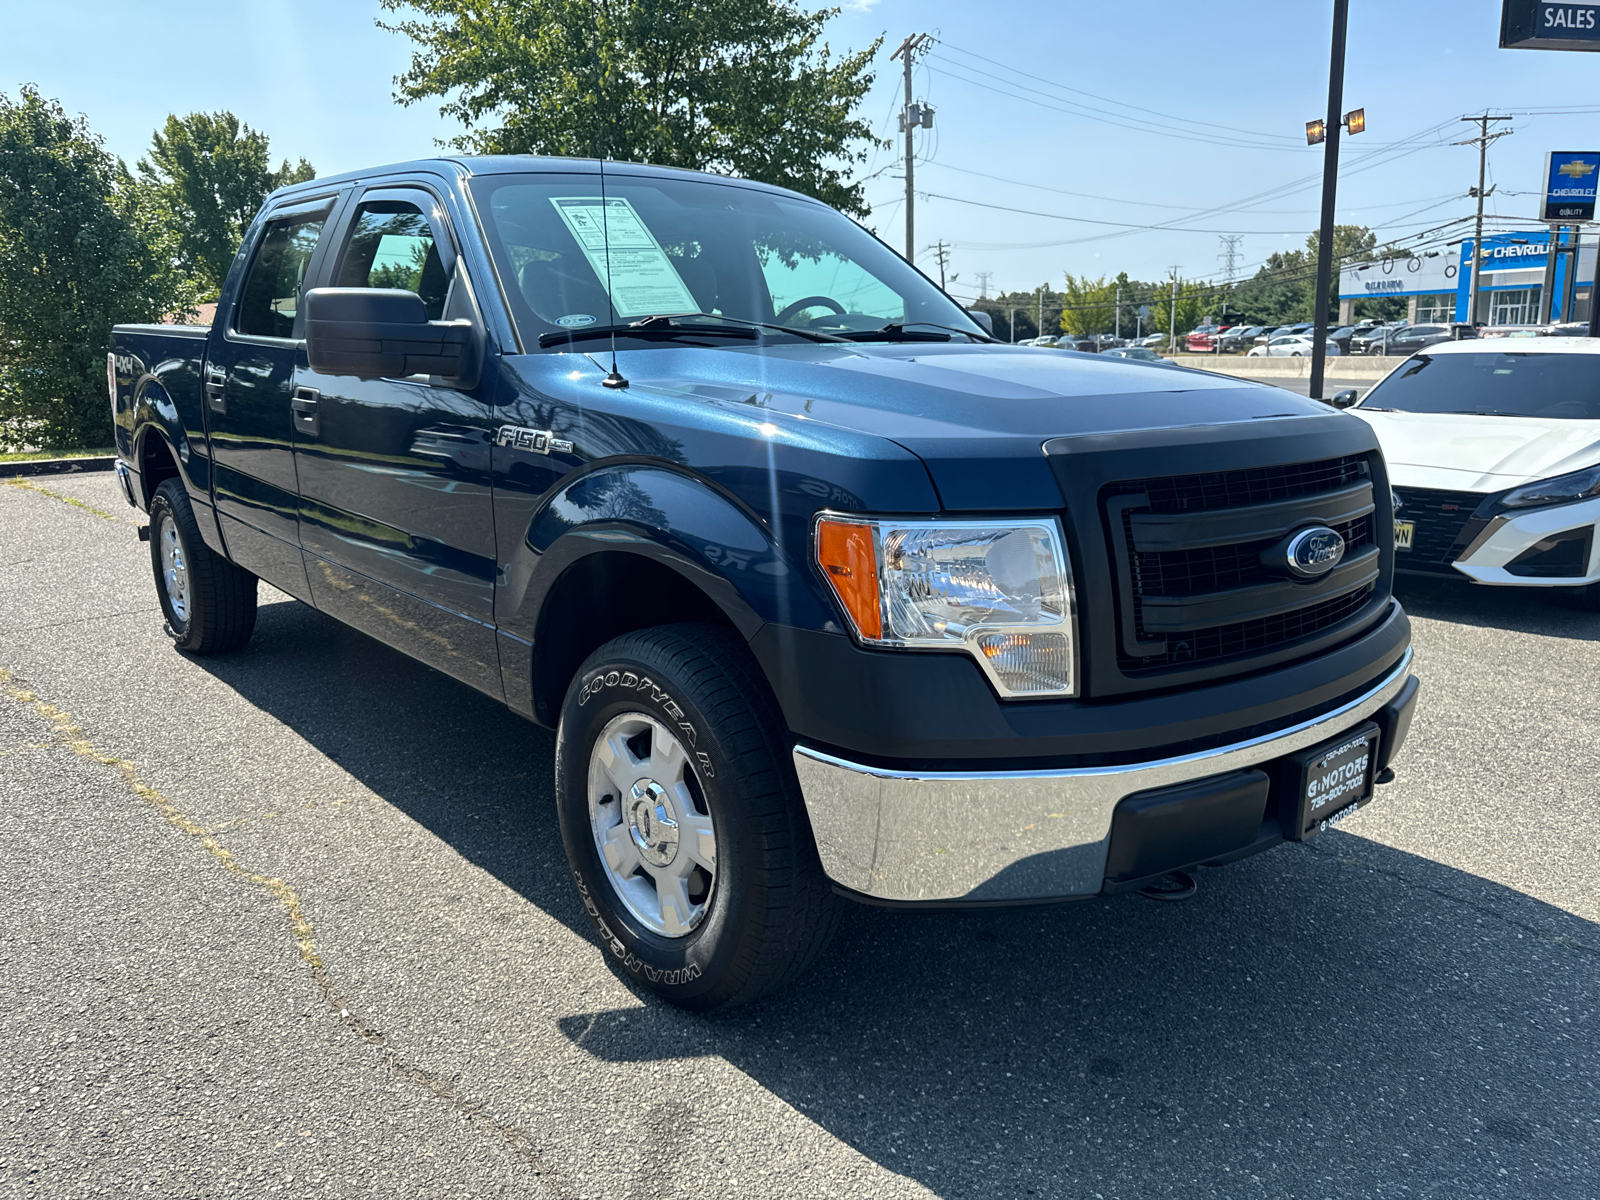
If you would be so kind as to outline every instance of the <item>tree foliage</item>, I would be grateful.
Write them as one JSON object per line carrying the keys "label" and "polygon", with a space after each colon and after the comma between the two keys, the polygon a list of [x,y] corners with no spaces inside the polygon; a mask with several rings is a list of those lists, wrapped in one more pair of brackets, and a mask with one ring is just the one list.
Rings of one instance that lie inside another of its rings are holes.
{"label": "tree foliage", "polygon": [[25,85],[16,99],[0,92],[0,443],[54,446],[96,446],[110,444],[111,427],[105,365],[111,327],[117,322],[150,321],[192,308],[195,295],[175,265],[176,238],[119,161],[112,159],[81,117],[69,117],[60,105]]}
{"label": "tree foliage", "polygon": [[1089,336],[1111,330],[1115,324],[1117,289],[1117,281],[1101,277],[1097,279],[1075,276],[1069,272],[1065,274],[1066,285],[1063,295],[1063,305],[1059,320],[1059,329],[1076,336]]}
{"label": "tree foliage", "polygon": [[[1274,325],[1314,320],[1315,280],[1318,252],[1318,233],[1314,232],[1306,240],[1305,249],[1274,253],[1249,281],[1240,284],[1227,294],[1229,307],[1249,314],[1253,320]],[[1333,237],[1334,266],[1330,287],[1331,311],[1338,312],[1339,266],[1372,257],[1377,243],[1376,236],[1365,226],[1335,225]]]}
{"label": "tree foliage", "polygon": [[441,111],[469,127],[452,145],[474,153],[526,153],[630,159],[745,177],[798,190],[858,216],[868,213],[861,182],[849,183],[846,174],[874,142],[872,127],[854,114],[875,76],[868,69],[882,39],[864,51],[835,58],[820,39],[824,23],[839,10],[805,11],[789,0],[465,0],[380,0],[386,11],[417,10],[422,16],[382,27],[405,34],[418,45],[408,71],[396,79],[398,100],[406,104],[440,96]]}
{"label": "tree foliage", "polygon": [[154,133],[150,153],[137,164],[141,181],[180,232],[179,254],[184,267],[212,292],[219,291],[246,229],[268,194],[279,187],[312,179],[316,173],[304,157],[293,167],[286,159],[275,169],[271,166],[267,136],[241,123],[230,111],[168,116],[163,129]]}

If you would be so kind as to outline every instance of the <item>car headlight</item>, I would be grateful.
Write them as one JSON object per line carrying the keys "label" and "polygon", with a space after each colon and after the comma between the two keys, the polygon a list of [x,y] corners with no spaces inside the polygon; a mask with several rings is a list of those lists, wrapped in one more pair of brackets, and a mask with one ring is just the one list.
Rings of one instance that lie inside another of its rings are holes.
{"label": "car headlight", "polygon": [[826,513],[817,517],[814,539],[815,559],[862,643],[878,647],[959,650],[972,654],[1003,698],[1060,697],[1077,694],[1074,596],[1059,526],[1053,518],[985,521],[919,521],[870,519]]}
{"label": "car headlight", "polygon": [[1499,501],[1503,507],[1516,508],[1556,504],[1575,501],[1600,495],[1600,465],[1584,470],[1526,485],[1510,492]]}

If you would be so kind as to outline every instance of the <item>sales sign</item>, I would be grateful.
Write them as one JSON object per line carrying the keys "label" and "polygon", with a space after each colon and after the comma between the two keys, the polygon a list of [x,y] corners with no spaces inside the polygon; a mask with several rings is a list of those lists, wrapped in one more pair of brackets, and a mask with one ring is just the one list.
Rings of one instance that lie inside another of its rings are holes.
{"label": "sales sign", "polygon": [[1589,221],[1595,218],[1597,184],[1600,180],[1600,152],[1552,152],[1547,154],[1544,178],[1544,198],[1539,219],[1546,222]]}
{"label": "sales sign", "polygon": [[1503,0],[1502,25],[1499,44],[1501,48],[1517,48],[1586,51],[1600,51],[1600,0]]}

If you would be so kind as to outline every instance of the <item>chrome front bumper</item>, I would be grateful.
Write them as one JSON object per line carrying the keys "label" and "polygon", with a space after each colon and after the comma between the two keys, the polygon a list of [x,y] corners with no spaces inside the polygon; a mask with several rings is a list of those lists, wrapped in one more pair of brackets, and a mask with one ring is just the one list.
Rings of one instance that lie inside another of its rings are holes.
{"label": "chrome front bumper", "polygon": [[1016,772],[899,772],[856,764],[804,746],[795,747],[794,761],[824,868],[836,884],[872,899],[901,902],[1022,901],[1096,894],[1102,889],[1113,811],[1125,796],[1262,764],[1330,738],[1374,715],[1400,693],[1410,673],[1411,649],[1397,666],[1372,690],[1330,712],[1275,733],[1202,752],[1127,766]]}

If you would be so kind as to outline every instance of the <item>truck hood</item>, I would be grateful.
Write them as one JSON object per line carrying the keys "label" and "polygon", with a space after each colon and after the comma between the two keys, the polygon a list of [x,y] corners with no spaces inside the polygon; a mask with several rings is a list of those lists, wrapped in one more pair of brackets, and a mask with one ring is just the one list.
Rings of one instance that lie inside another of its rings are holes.
{"label": "truck hood", "polygon": [[1377,435],[1395,485],[1490,493],[1591,466],[1600,461],[1600,421],[1523,417],[1510,417],[1366,411],[1358,408],[1350,411],[1370,423]]}
{"label": "truck hood", "polygon": [[[816,422],[894,441],[924,460],[946,506],[965,508],[1023,507],[1061,501],[1040,447],[1049,439],[1140,430],[1226,424],[1287,417],[1327,418],[1327,407],[1278,388],[1170,366],[1040,349],[992,345],[917,343],[718,348],[665,347],[622,352],[618,363],[635,396],[652,392],[678,400],[690,397],[736,408],[747,420],[754,408],[776,425]],[[978,460],[1010,459],[1005,470],[978,469]]]}

